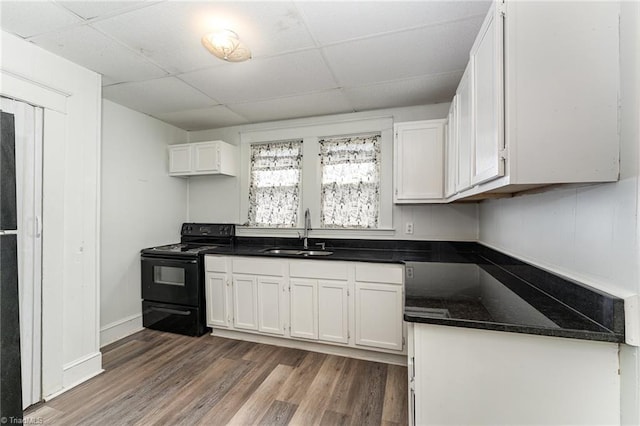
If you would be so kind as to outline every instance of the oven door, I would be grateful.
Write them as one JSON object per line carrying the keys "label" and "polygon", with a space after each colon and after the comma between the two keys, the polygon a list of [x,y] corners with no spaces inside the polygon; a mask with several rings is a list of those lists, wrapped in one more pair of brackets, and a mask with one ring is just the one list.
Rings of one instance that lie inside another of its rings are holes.
{"label": "oven door", "polygon": [[160,258],[141,256],[141,263],[142,289],[142,298],[149,301],[169,303],[191,306],[199,306],[200,289],[199,268],[197,259],[174,259]]}

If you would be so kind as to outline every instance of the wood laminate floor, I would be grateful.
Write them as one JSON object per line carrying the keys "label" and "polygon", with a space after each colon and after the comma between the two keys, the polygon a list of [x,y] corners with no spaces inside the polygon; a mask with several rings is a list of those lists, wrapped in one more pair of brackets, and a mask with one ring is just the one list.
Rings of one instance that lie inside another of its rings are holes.
{"label": "wood laminate floor", "polygon": [[407,425],[407,371],[404,367],[255,343],[239,341],[206,335],[199,338],[180,336],[146,329],[103,348],[103,364],[105,372],[48,402],[32,407],[25,412],[25,419],[32,419],[39,423],[59,425],[222,425],[226,424],[303,425]]}

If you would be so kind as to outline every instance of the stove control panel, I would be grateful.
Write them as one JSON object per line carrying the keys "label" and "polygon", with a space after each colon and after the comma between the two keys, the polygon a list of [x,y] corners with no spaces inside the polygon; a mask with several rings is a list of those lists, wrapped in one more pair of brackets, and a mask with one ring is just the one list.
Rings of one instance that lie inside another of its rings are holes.
{"label": "stove control panel", "polygon": [[235,236],[235,224],[214,224],[192,223],[185,223],[182,225],[181,234],[182,236],[203,237],[231,237]]}

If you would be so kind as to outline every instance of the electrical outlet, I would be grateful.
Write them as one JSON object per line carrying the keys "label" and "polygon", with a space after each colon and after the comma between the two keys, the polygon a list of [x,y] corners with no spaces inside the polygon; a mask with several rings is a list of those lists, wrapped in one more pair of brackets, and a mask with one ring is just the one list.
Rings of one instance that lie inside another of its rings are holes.
{"label": "electrical outlet", "polygon": [[405,227],[405,234],[413,234],[414,229],[413,224],[413,222],[406,222]]}

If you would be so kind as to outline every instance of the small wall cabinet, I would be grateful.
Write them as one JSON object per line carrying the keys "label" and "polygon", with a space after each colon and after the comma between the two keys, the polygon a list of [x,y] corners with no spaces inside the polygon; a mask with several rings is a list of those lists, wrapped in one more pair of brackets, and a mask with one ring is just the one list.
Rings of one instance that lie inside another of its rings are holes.
{"label": "small wall cabinet", "polygon": [[169,154],[169,176],[185,176],[218,174],[236,176],[238,168],[237,147],[222,141],[214,141],[184,144],[172,145],[168,146]]}
{"label": "small wall cabinet", "polygon": [[447,120],[426,120],[421,121],[398,123],[394,124],[394,182],[395,186],[394,195],[394,202],[398,204],[405,203],[422,203],[435,201],[443,199],[444,163],[444,126]]}

